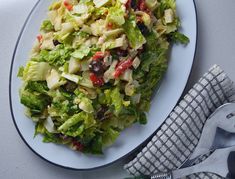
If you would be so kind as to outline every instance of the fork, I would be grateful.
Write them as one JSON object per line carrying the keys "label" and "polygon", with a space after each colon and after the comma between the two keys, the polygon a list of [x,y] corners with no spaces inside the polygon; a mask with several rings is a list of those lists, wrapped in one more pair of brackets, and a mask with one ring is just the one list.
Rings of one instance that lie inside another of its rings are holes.
{"label": "fork", "polygon": [[[205,124],[203,128],[201,136],[197,146],[192,154],[180,168],[183,168],[191,166],[195,163],[195,161],[202,157],[203,155],[208,154],[208,153],[217,149],[234,146],[235,144],[235,103],[226,103],[215,110],[215,112],[210,115]],[[156,177],[161,178],[159,177],[165,178],[169,177],[169,173],[161,173],[153,176],[156,178]],[[143,179],[143,176],[139,177]],[[149,175],[145,177],[149,178]]]}
{"label": "fork", "polygon": [[192,174],[202,172],[209,172],[217,174],[223,177],[225,177],[229,179],[235,179],[235,172],[234,168],[235,164],[235,146],[231,147],[220,149],[215,150],[209,157],[200,163],[196,165],[190,167],[179,169],[174,170],[169,172],[155,174],[151,176],[141,176],[133,178],[131,179],[178,179],[186,176]]}
{"label": "fork", "polygon": [[235,145],[235,103],[227,103],[217,108],[214,113],[211,114],[204,125],[200,139],[194,151],[191,155],[181,167],[182,168],[190,166],[198,159],[204,155],[214,150],[221,148],[229,147]]}

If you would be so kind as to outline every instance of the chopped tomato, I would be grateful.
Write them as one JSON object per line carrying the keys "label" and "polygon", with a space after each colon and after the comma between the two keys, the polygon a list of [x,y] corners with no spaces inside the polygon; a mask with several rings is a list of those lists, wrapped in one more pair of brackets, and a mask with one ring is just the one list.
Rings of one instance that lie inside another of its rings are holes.
{"label": "chopped tomato", "polygon": [[64,5],[69,11],[73,10],[73,6],[66,0],[64,0]]}
{"label": "chopped tomato", "polygon": [[115,70],[114,77],[117,78],[122,74],[126,71],[124,70],[126,70],[132,66],[132,60],[130,59],[123,61],[118,64]]}
{"label": "chopped tomato", "polygon": [[103,86],[104,84],[104,82],[103,77],[99,77],[94,73],[90,73],[90,79],[92,82],[94,86]]}

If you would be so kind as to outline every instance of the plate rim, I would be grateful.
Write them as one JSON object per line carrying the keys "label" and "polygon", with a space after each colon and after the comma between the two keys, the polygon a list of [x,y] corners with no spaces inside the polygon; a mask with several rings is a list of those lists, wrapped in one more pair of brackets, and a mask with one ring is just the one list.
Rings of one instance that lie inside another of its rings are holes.
{"label": "plate rim", "polygon": [[[38,153],[29,145],[21,133],[16,123],[16,122],[13,110],[12,99],[11,91],[12,87],[12,78],[13,66],[15,59],[17,49],[24,30],[25,30],[26,25],[35,9],[37,7],[41,0],[37,0],[37,1],[32,8],[26,18],[20,31],[15,44],[13,54],[11,60],[10,66],[9,81],[9,92],[8,90],[9,96],[10,112],[15,128],[16,128],[19,135],[28,148],[35,154],[44,160],[55,166],[67,169],[78,171],[88,171],[103,168],[111,165],[125,158],[131,154],[132,154],[138,150],[140,150],[139,148],[145,144],[146,144],[149,139],[152,138],[156,131],[161,127],[164,122],[147,138],[143,141],[135,148],[124,155],[111,162],[96,167],[86,168],[76,168],[62,165],[49,160]],[[191,0],[193,1],[193,7],[195,12],[196,30],[195,44],[193,58],[192,64],[185,84],[179,98],[176,103],[176,105],[185,89],[188,81],[191,74],[193,65],[195,62],[195,58],[197,50],[198,42],[198,17],[197,6],[195,2],[195,0]]]}

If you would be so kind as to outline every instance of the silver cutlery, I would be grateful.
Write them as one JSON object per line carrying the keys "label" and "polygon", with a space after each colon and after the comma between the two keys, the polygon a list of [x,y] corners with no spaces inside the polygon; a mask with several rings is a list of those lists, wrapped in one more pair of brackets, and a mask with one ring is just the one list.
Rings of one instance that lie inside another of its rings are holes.
{"label": "silver cutlery", "polygon": [[[210,115],[205,124],[203,128],[201,136],[197,146],[192,154],[180,168],[171,172],[156,174],[152,176],[146,176],[134,177],[137,179],[147,178],[156,179],[163,179],[181,178],[178,176],[185,176],[190,174],[204,171],[205,172],[215,172],[223,177],[225,175],[223,171],[227,172],[229,167],[233,167],[235,171],[235,147],[231,147],[235,145],[235,103],[228,103],[223,105],[216,109],[214,113]],[[199,164],[192,166],[196,160],[200,158],[204,155],[215,150],[215,152],[211,154],[208,158]],[[222,163],[228,159],[230,161],[230,165],[223,164],[223,167],[221,167]],[[233,173],[232,170],[230,170],[230,173]],[[219,161],[216,163],[215,165],[215,161]],[[230,176],[235,176],[234,174]],[[234,151],[232,152],[232,148]]]}
{"label": "silver cutlery", "polygon": [[157,174],[151,176],[150,179],[178,179],[194,173],[205,172],[209,172],[217,174],[223,177],[225,177],[229,179],[234,179],[235,177],[235,148],[234,146],[232,147],[220,149],[215,150],[209,157],[202,162],[196,165],[190,167],[174,170],[170,172]]}
{"label": "silver cutlery", "polygon": [[197,159],[211,151],[222,148],[234,146],[235,144],[235,103],[228,103],[223,105],[216,109],[214,113],[210,115],[205,124],[203,128],[201,136],[199,141],[193,153],[180,168],[184,168],[192,165]]}
{"label": "silver cutlery", "polygon": [[235,179],[235,169],[234,171],[235,163],[235,146],[231,147],[220,149],[215,150],[209,157],[200,163],[196,165],[190,167],[179,169],[173,170],[169,172],[163,173],[159,173],[149,176],[140,176],[132,178],[133,179],[178,179],[187,176],[191,174],[202,172],[207,172],[214,173],[226,178],[231,179]]}

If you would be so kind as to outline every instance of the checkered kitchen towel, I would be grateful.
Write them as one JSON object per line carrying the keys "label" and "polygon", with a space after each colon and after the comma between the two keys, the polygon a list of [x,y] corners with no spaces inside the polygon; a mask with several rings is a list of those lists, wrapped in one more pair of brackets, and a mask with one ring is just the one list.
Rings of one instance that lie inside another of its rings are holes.
{"label": "checkered kitchen towel", "polygon": [[[235,89],[232,82],[219,66],[214,65],[193,87],[185,96],[174,109],[150,141],[134,159],[123,167],[131,174],[136,176],[142,174],[148,175],[159,172],[165,172],[169,170],[175,169],[181,166],[194,150],[198,142],[204,125],[206,120],[215,109],[221,105],[228,102],[235,102]],[[190,175],[188,178],[222,178],[212,173],[197,173],[199,174]]]}

